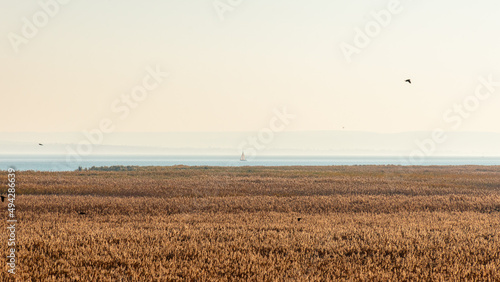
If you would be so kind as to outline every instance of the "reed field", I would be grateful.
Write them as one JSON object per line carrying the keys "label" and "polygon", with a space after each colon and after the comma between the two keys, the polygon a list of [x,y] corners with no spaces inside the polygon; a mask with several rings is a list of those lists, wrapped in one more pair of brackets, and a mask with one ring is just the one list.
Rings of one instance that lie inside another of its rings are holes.
{"label": "reed field", "polygon": [[[109,167],[70,172],[46,172],[20,171],[16,173],[17,245],[17,268],[15,276],[6,272],[7,232],[1,232],[0,241],[5,255],[0,256],[2,267],[1,280],[36,281],[260,281],[450,281],[500,281],[500,166],[339,166],[317,167],[173,167]],[[5,231],[7,216],[0,224]],[[4,210],[7,215],[7,203],[0,203]],[[4,183],[8,172],[2,171]]]}

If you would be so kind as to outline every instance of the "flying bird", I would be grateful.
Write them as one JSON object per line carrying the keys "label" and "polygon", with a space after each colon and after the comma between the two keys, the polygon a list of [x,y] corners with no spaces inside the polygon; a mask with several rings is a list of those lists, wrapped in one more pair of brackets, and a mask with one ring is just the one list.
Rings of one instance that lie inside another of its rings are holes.
{"label": "flying bird", "polygon": [[40,146],[43,146],[43,144],[41,143],[37,144]]}
{"label": "flying bird", "polygon": [[408,79],[406,80],[404,81],[407,82],[410,84],[411,84],[411,80],[410,79]]}
{"label": "flying bird", "polygon": [[0,196],[1,198],[1,200],[3,203],[6,197],[4,196]]}

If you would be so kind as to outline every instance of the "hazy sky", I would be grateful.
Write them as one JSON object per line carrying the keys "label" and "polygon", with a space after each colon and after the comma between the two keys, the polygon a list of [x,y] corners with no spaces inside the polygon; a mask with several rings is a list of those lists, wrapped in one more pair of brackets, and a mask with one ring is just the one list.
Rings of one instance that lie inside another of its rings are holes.
{"label": "hazy sky", "polygon": [[[108,0],[73,0],[64,5],[52,4],[44,10],[37,1],[0,0],[0,58],[1,132],[35,131],[40,132],[72,132],[97,128],[103,119],[110,118],[117,131],[145,131],[162,132],[185,131],[256,131],[268,126],[274,115],[273,109],[286,109],[296,117],[286,126],[286,131],[307,130],[338,130],[342,129],[379,132],[399,132],[443,128],[447,130],[500,132],[500,85],[490,97],[481,100],[471,98],[480,83],[478,78],[492,76],[493,81],[500,81],[500,16],[500,2],[494,0],[475,2],[459,0],[425,1],[376,1],[372,0],[344,1],[327,0],[305,1],[293,0],[269,1],[155,0],[146,1]],[[157,68],[170,74],[126,115],[115,109],[123,105],[121,95],[130,96],[133,89],[148,79],[148,68]],[[348,61],[340,48],[343,43],[356,47],[357,28],[364,30],[368,25],[375,35],[369,37],[370,42]],[[372,12],[387,10],[388,5],[395,5],[398,11],[377,31]],[[470,108],[461,117],[453,112],[448,112],[448,121],[443,120],[443,115],[466,100]],[[224,12],[222,19],[214,7],[214,2],[220,7],[233,3],[232,10]],[[412,78],[412,84],[404,83],[406,78]],[[36,33],[26,26],[35,25]]]}

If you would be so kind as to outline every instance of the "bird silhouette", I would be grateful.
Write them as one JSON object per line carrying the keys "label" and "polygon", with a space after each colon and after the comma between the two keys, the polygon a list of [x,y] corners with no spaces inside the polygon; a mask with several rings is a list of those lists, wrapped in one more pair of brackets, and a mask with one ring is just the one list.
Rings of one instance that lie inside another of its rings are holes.
{"label": "bird silhouette", "polygon": [[0,196],[1,198],[1,200],[3,203],[6,197],[4,196]]}
{"label": "bird silhouette", "polygon": [[40,146],[43,146],[43,144],[41,143],[37,144]]}
{"label": "bird silhouette", "polygon": [[410,79],[408,79],[406,80],[404,81],[407,82],[410,84],[411,84],[411,80]]}

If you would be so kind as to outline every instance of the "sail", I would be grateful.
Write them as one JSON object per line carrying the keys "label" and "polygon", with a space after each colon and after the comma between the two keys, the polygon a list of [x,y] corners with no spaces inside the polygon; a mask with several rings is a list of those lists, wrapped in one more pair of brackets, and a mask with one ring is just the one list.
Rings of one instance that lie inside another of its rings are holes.
{"label": "sail", "polygon": [[242,154],[240,158],[240,161],[246,161],[246,159],[243,151]]}

